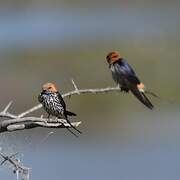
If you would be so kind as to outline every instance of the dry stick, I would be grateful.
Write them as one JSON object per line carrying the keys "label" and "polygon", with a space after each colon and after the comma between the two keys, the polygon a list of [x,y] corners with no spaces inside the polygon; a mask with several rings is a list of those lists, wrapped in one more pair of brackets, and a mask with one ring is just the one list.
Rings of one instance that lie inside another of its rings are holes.
{"label": "dry stick", "polygon": [[17,153],[10,156],[7,156],[2,153],[0,153],[0,156],[4,159],[1,163],[2,166],[7,160],[12,166],[13,164],[14,170],[14,171],[17,175],[18,176],[19,172],[22,176],[22,179],[25,180],[29,180],[30,168],[23,166],[18,159],[13,159],[13,156],[14,158],[17,154]]}
{"label": "dry stick", "polygon": [[[0,117],[9,118],[6,120],[1,120],[0,123],[0,133],[8,131],[15,131],[19,130],[30,129],[38,127],[51,128],[65,128],[70,127],[70,126],[65,119],[47,119],[42,117],[24,117],[27,115],[41,108],[42,106],[43,105],[39,104],[33,107],[18,115],[15,115],[8,112],[9,109],[12,103],[12,101],[11,101],[0,114]],[[74,87],[74,90],[69,92],[62,95],[62,97],[70,97],[73,95],[88,94],[88,93],[92,94],[111,92],[119,92],[121,89],[118,87],[97,88],[95,89],[78,89],[78,87],[72,79],[72,83]],[[0,152],[0,156],[5,159],[2,163],[2,165],[5,161],[9,161],[14,167],[17,173],[17,177],[19,172],[21,172],[23,176],[23,180],[29,180],[29,171],[30,169],[21,165],[18,161],[12,159],[12,156],[6,156],[1,153]],[[71,124],[76,127],[80,125],[82,123],[80,122],[72,122]],[[151,94],[151,95],[155,96],[154,94],[147,92],[147,94]]]}
{"label": "dry stick", "polygon": [[[95,94],[99,93],[103,93],[113,91],[119,91],[120,89],[116,87],[115,88],[111,88],[95,89],[81,89],[77,91],[78,90],[76,90],[66,93],[62,95],[63,99],[65,97],[71,97],[73,95],[85,94],[90,93],[95,93]],[[26,115],[39,109],[42,107],[42,104],[39,104],[35,106],[30,109],[29,109],[26,111],[18,115],[19,118],[26,116]]]}
{"label": "dry stick", "polygon": [[[41,108],[42,106],[43,105],[39,104],[33,107],[18,115],[15,115],[8,112],[9,107],[11,106],[12,102],[10,102],[5,108],[1,113],[0,111],[0,117],[4,117],[9,119],[0,121],[0,133],[8,131],[15,131],[19,130],[30,129],[38,127],[51,128],[65,128],[70,127],[66,120],[64,119],[46,119],[42,117],[24,117],[27,115]],[[118,92],[121,90],[119,86],[113,87],[102,88],[90,89],[79,89],[78,87],[72,79],[72,85],[73,83],[74,90],[69,92],[62,95],[63,99],[65,97],[70,97],[73,95],[88,94],[94,94],[112,92]],[[80,125],[82,123],[80,122],[72,122],[71,124],[76,127]],[[150,94],[150,92],[147,92],[147,94]],[[151,95],[155,96],[155,95],[151,93]]]}
{"label": "dry stick", "polygon": [[[65,128],[70,127],[70,126],[65,119],[46,119],[42,117],[24,117],[27,115],[41,108],[42,106],[43,105],[39,104],[18,115],[15,115],[8,112],[8,110],[10,107],[12,103],[11,101],[5,108],[1,113],[0,111],[0,117],[4,117],[9,119],[0,121],[0,133],[8,131],[15,131],[19,130],[30,129],[38,127],[51,128]],[[62,95],[62,97],[70,97],[73,95],[77,95],[91,93],[102,93],[115,91],[119,91],[121,89],[118,87],[113,88],[111,87],[106,88],[88,89],[78,89],[78,87],[72,79],[72,85],[73,83],[74,90]],[[80,122],[72,122],[71,124],[76,127],[80,125],[82,123]]]}
{"label": "dry stick", "polygon": [[[88,94],[90,93],[91,94],[105,93],[108,92],[117,92],[121,90],[118,86],[114,87],[101,88],[91,89],[78,89],[78,88],[74,81],[72,79],[72,83],[74,87],[74,90],[64,94],[62,94],[63,99],[65,97],[71,97],[73,95]],[[42,107],[42,104],[39,104],[18,115],[18,117],[21,117],[19,118],[26,116],[26,115],[39,109]]]}
{"label": "dry stick", "polygon": [[[78,89],[78,87],[75,83],[73,79],[72,78],[72,83],[74,87],[74,90],[69,92],[62,95],[63,99],[65,97],[71,97],[73,95],[88,94],[97,94],[102,93],[115,92],[119,92],[121,90],[119,86],[113,87],[102,88],[88,89]],[[18,115],[18,117],[23,117],[28,114],[37,110],[41,108],[42,106],[43,105],[39,104]],[[147,93],[145,90],[145,93],[149,94],[155,97],[159,98],[158,96],[151,92],[147,91]]]}
{"label": "dry stick", "polygon": [[[66,121],[65,119],[49,119],[34,117],[27,117],[21,118],[17,117],[14,119],[10,119],[1,121],[0,124],[0,133],[7,131],[14,131],[27,129],[31,129],[36,127],[53,128],[63,128],[70,127],[70,126]],[[72,122],[71,124],[76,127],[80,125],[82,123],[80,122]],[[1,112],[0,115],[1,117]]]}

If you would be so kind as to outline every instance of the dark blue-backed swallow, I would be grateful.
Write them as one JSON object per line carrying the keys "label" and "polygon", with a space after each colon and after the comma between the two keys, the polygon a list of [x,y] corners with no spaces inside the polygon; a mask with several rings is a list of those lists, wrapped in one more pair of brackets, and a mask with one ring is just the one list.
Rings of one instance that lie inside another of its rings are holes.
{"label": "dark blue-backed swallow", "polygon": [[129,92],[130,91],[132,92],[134,96],[146,106],[150,109],[153,109],[154,106],[152,104],[149,100],[145,95],[145,85],[140,81],[132,67],[129,65],[125,59],[121,57],[121,55],[117,52],[110,52],[107,56],[106,58],[109,65],[110,71],[111,69],[112,76],[114,80],[119,86],[121,89],[121,91]]}

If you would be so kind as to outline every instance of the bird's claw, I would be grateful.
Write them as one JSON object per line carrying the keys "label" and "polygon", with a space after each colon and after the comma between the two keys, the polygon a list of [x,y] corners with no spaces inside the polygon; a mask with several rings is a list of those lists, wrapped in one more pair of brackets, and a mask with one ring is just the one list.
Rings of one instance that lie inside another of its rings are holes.
{"label": "bird's claw", "polygon": [[122,87],[120,87],[122,93],[123,92],[128,93],[129,91],[129,89]]}

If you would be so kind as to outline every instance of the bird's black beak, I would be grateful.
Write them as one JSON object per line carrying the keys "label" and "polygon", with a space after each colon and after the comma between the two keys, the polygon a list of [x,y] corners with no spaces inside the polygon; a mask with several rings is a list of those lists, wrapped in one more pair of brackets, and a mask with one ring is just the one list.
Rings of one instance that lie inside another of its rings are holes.
{"label": "bird's black beak", "polygon": [[41,94],[47,93],[46,92],[46,90],[42,90]]}

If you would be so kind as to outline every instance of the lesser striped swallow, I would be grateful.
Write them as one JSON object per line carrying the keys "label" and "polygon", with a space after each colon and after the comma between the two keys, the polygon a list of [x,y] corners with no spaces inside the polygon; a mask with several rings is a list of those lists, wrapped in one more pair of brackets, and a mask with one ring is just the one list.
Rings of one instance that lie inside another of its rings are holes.
{"label": "lesser striped swallow", "polygon": [[[50,83],[45,83],[42,87],[42,91],[38,97],[39,102],[42,104],[45,110],[48,114],[48,119],[50,116],[50,115],[54,116],[58,118],[62,118],[66,120],[69,125],[79,133],[83,133],[80,131],[75,127],[74,127],[68,119],[68,116],[76,116],[76,114],[72,112],[68,111],[67,111],[65,102],[64,101],[60,93],[57,89],[55,85],[56,84]],[[71,130],[67,128],[68,130],[76,136]]]}
{"label": "lesser striped swallow", "polygon": [[129,92],[130,90],[136,98],[140,101],[147,107],[152,110],[154,106],[152,104],[146,96],[145,93],[145,85],[140,81],[132,67],[128,64],[128,63],[119,53],[114,51],[115,52],[110,52],[106,57],[106,59],[109,65],[109,67],[111,71],[113,79],[119,86],[121,89],[121,91]]}

